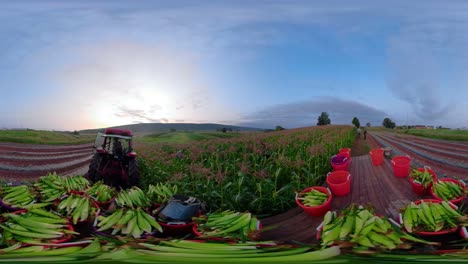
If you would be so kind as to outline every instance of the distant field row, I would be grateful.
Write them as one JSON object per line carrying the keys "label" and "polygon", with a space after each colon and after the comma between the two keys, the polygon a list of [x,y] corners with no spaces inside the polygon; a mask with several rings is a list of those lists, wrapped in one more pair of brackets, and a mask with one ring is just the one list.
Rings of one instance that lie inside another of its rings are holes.
{"label": "distant field row", "polygon": [[29,144],[44,144],[59,145],[78,144],[82,144],[94,142],[95,135],[75,135],[72,133],[49,131],[27,130],[0,130],[0,142],[26,143]]}
{"label": "distant field row", "polygon": [[[24,130],[0,130],[0,142],[8,142],[34,144],[47,144],[56,145],[79,144],[90,143],[94,142],[96,134],[84,134],[76,135],[71,133],[52,131]],[[150,134],[139,135],[135,136],[135,142],[160,143],[185,143],[193,141],[198,141],[222,138],[231,138],[238,137],[247,133],[263,133],[261,132],[229,132],[225,133],[213,131],[200,131],[198,132],[158,132]],[[387,129],[379,127],[366,128],[372,131],[383,131],[394,132],[437,139],[453,140],[458,141],[468,141],[468,130],[428,129]]]}
{"label": "distant field row", "polygon": [[[24,143],[29,144],[45,144],[58,145],[93,143],[97,134],[75,135],[72,133],[49,131],[25,130],[0,130],[0,142]],[[225,133],[219,132],[162,132],[143,135],[137,135],[134,139],[138,142],[161,143],[184,143],[192,141],[197,141],[224,138],[230,138],[237,137],[245,133],[242,132],[229,132]],[[256,133],[254,132],[244,132],[247,133]]]}
{"label": "distant field row", "polygon": [[468,141],[468,130],[456,130],[438,129],[432,130],[434,129],[410,129],[402,133],[405,133],[418,136],[419,136],[438,139],[453,140],[458,141]]}
{"label": "distant field row", "polygon": [[238,132],[229,132],[225,133],[219,132],[160,132],[162,133],[157,133],[136,137],[135,140],[139,142],[164,143],[184,143],[192,141],[208,140],[212,139],[225,138],[230,138],[237,137],[243,134]]}
{"label": "distant field row", "polygon": [[468,130],[461,130],[439,129],[387,129],[380,127],[372,127],[368,130],[375,131],[381,131],[394,132],[413,135],[418,136],[430,138],[439,139],[459,141],[468,141]]}

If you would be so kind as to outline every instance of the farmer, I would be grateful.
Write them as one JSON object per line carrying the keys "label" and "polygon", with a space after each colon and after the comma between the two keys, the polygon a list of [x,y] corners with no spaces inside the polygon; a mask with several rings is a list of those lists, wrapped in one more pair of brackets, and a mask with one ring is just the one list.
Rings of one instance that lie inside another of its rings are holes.
{"label": "farmer", "polygon": [[360,138],[361,130],[359,126],[357,129],[358,138]]}
{"label": "farmer", "polygon": [[363,134],[364,138],[365,140],[367,135],[367,130],[364,128]]}
{"label": "farmer", "polygon": [[178,159],[184,158],[184,155],[183,150],[178,150],[176,154],[175,153],[175,158]]}
{"label": "farmer", "polygon": [[121,158],[123,155],[123,150],[122,145],[118,138],[114,138],[113,147],[113,152],[114,156],[118,156],[116,157]]}

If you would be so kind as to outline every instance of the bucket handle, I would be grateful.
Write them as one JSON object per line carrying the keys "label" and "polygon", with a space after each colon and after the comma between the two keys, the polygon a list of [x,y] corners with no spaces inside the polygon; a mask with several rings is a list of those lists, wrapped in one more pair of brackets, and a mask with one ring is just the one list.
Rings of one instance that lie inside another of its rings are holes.
{"label": "bucket handle", "polygon": [[427,166],[422,167],[427,170],[427,169],[432,170],[431,167]]}
{"label": "bucket handle", "polygon": [[460,178],[459,182],[464,188],[466,186],[465,182],[461,179]]}
{"label": "bucket handle", "polygon": [[316,231],[321,232],[323,227],[324,222],[322,221],[318,227],[317,225]]}
{"label": "bucket handle", "polygon": [[347,179],[347,181],[349,181],[351,176],[351,174],[348,174]]}
{"label": "bucket handle", "polygon": [[450,205],[448,206],[450,206],[456,210],[458,210],[459,207],[451,202],[451,201],[446,202]]}
{"label": "bucket handle", "polygon": [[468,237],[468,232],[466,227],[464,225],[460,230],[462,231],[460,231],[461,233],[463,238],[467,239]]}
{"label": "bucket handle", "polygon": [[397,227],[401,227],[401,226],[398,222],[391,218],[388,218],[389,222],[390,222]]}
{"label": "bucket handle", "polygon": [[101,209],[99,207],[98,210],[97,210],[95,219],[93,223],[93,227],[96,227],[97,225],[98,217],[96,217],[100,215],[100,213]]}

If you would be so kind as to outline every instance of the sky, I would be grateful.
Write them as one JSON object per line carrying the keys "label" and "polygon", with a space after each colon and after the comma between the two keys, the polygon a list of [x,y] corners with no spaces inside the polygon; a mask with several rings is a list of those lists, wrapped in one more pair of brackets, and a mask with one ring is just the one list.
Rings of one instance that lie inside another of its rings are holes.
{"label": "sky", "polygon": [[26,128],[56,130],[76,130],[148,122],[217,123],[265,128],[273,128],[278,125],[291,128],[315,125],[321,112],[327,112],[333,124],[349,124],[356,115],[362,124],[381,125],[384,118],[391,118],[398,125],[432,125],[456,128],[468,126],[468,1],[438,0],[409,1],[343,0],[232,1],[82,0],[69,1],[53,0],[0,0],[0,128]]}

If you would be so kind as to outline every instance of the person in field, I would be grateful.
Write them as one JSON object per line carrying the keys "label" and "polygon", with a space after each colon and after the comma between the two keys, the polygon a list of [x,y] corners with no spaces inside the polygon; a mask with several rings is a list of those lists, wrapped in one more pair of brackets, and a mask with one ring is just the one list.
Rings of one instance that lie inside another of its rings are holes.
{"label": "person in field", "polygon": [[361,132],[360,126],[359,128],[358,126],[357,131],[358,138],[360,138]]}
{"label": "person in field", "polygon": [[363,132],[364,140],[366,139],[367,134],[367,130],[364,128]]}
{"label": "person in field", "polygon": [[121,158],[123,155],[123,148],[121,143],[118,138],[114,138],[113,147],[113,154],[118,157]]}

